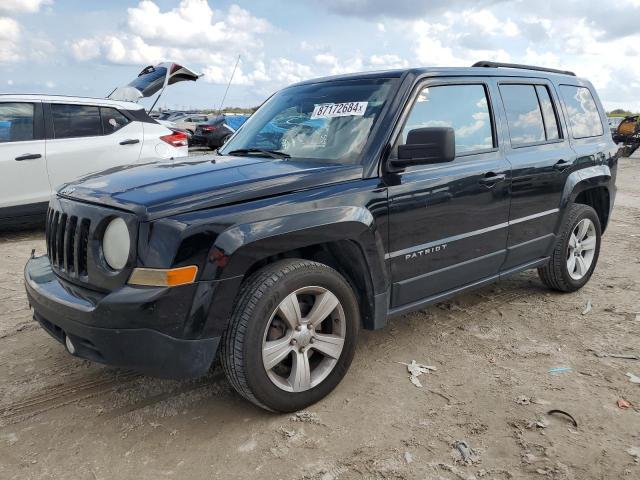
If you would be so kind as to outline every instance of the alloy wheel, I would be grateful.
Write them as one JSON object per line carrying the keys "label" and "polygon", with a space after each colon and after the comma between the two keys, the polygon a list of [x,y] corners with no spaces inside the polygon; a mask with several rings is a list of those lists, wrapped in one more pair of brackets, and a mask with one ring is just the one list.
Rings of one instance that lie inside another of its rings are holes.
{"label": "alloy wheel", "polygon": [[263,365],[270,380],[280,389],[291,392],[303,392],[320,384],[333,370],[343,350],[346,334],[346,321],[344,311],[336,295],[325,288],[317,286],[309,286],[297,290],[288,295],[277,307],[272,314],[264,333],[262,345],[262,353]]}
{"label": "alloy wheel", "polygon": [[567,267],[570,277],[575,280],[580,280],[586,275],[592,265],[596,249],[597,243],[596,231],[594,223],[588,218],[584,218],[578,222],[572,231],[568,242],[567,261]]}

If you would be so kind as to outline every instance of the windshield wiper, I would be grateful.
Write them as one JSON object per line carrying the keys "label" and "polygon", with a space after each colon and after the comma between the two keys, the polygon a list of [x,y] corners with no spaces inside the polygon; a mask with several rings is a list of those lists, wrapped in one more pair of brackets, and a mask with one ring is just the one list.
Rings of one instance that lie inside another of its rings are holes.
{"label": "windshield wiper", "polygon": [[226,154],[231,155],[242,156],[250,154],[257,153],[264,155],[269,156],[276,159],[282,159],[291,158],[290,155],[284,152],[273,150],[254,148],[249,148],[247,149],[240,149],[232,150]]}

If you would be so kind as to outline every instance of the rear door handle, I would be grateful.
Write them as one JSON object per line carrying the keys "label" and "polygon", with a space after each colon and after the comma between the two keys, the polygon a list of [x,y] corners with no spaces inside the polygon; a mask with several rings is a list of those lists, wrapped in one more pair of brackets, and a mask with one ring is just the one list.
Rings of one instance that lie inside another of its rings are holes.
{"label": "rear door handle", "polygon": [[17,161],[21,161],[38,159],[42,157],[42,155],[40,154],[25,154],[14,158]]}
{"label": "rear door handle", "polygon": [[479,178],[479,183],[489,187],[493,187],[496,184],[506,179],[506,174],[497,174],[493,172],[487,172],[480,180]]}
{"label": "rear door handle", "polygon": [[128,139],[126,140],[122,141],[121,140],[120,145],[130,145],[140,143],[140,140],[138,139]]}
{"label": "rear door handle", "polygon": [[562,171],[571,166],[571,162],[561,159],[555,164],[554,164],[553,168],[557,170]]}

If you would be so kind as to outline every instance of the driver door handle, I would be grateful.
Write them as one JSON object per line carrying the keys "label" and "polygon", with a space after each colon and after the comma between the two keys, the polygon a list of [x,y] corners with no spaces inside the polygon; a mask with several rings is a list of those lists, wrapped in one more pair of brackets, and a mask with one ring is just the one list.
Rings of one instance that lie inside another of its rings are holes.
{"label": "driver door handle", "polygon": [[42,157],[42,155],[40,154],[23,154],[23,155],[16,157],[15,158],[16,161],[21,161],[38,159]]}
{"label": "driver door handle", "polygon": [[140,140],[138,139],[128,139],[126,140],[122,141],[121,140],[120,145],[130,145],[140,143]]}
{"label": "driver door handle", "polygon": [[562,159],[555,163],[553,167],[553,168],[559,171],[562,171],[571,166],[571,162]]}
{"label": "driver door handle", "polygon": [[496,184],[500,182],[505,180],[507,174],[497,174],[493,172],[487,172],[480,180],[479,178],[479,183],[489,187],[493,187]]}

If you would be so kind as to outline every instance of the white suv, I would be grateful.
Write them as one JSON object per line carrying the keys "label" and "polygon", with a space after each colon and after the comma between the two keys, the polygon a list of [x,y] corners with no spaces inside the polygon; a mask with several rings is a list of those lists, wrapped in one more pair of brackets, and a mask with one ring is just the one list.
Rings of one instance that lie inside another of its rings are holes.
{"label": "white suv", "polygon": [[45,213],[50,195],[61,185],[82,176],[117,166],[188,156],[186,134],[175,132],[151,119],[140,104],[112,100],[71,97],[32,95],[0,95],[0,226],[12,223],[31,223],[38,220]]}
{"label": "white suv", "polygon": [[0,94],[0,227],[18,224],[29,224],[44,220],[50,195],[64,184],[81,177],[115,167],[153,161],[168,161],[189,155],[187,134],[169,129],[150,117],[141,105],[133,102],[159,93],[156,101],[168,85],[183,81],[195,81],[201,76],[176,63],[164,63],[147,67],[128,85],[115,89],[107,99],[59,96]]}

